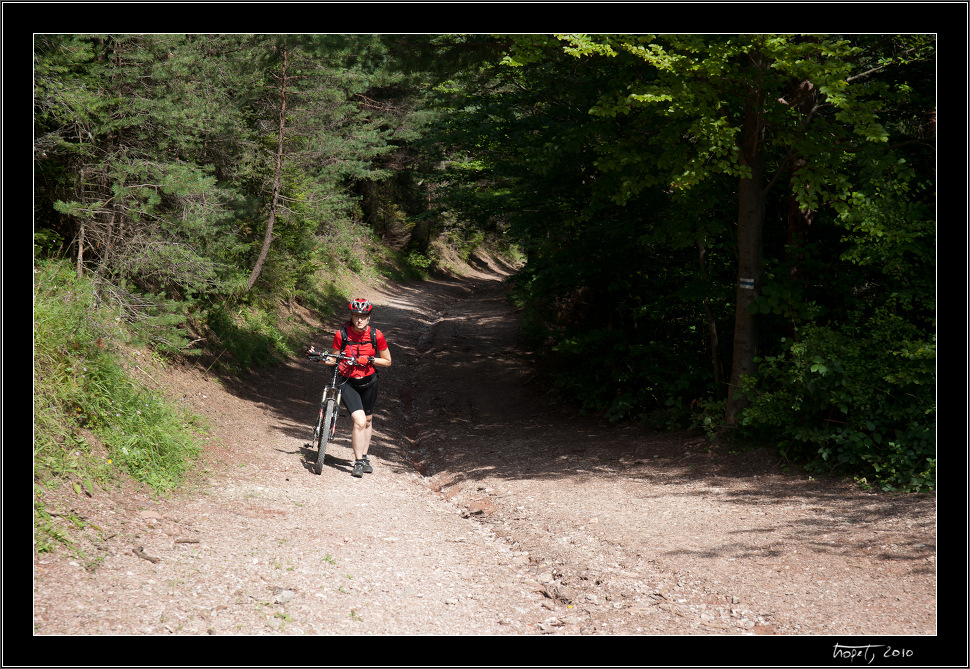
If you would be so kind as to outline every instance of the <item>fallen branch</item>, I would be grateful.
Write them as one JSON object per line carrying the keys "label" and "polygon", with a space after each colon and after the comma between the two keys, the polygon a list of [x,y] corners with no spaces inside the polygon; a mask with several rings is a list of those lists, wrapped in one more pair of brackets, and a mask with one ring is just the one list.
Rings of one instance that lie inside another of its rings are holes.
{"label": "fallen branch", "polygon": [[133,552],[139,557],[153,563],[157,563],[160,562],[160,559],[149,556],[144,553],[144,547],[140,546],[133,549]]}

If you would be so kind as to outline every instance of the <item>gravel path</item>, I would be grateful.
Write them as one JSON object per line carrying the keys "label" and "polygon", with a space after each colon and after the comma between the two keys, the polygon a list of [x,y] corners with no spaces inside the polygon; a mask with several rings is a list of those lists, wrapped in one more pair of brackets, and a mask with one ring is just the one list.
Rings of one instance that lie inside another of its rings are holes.
{"label": "gravel path", "polygon": [[[468,276],[376,290],[369,295],[380,307],[373,321],[387,334],[395,365],[381,374],[381,396],[372,455],[376,473],[353,479],[346,416],[340,419],[336,444],[321,476],[311,473],[310,425],[323,381],[320,369],[301,359],[272,370],[259,383],[235,384],[188,371],[160,370],[168,390],[205,416],[213,427],[199,480],[174,498],[154,500],[133,489],[97,493],[93,498],[66,496],[50,508],[81,519],[77,554],[34,555],[34,634],[114,635],[644,635],[726,637],[820,637],[808,665],[831,663],[835,638],[896,637],[912,653],[937,635],[935,497],[867,493],[844,483],[787,473],[765,452],[731,453],[693,434],[660,434],[574,415],[543,391],[517,341],[517,317],[504,300],[503,267],[470,268]],[[318,340],[327,340],[334,324],[327,324]],[[580,664],[616,664],[610,658]]]}

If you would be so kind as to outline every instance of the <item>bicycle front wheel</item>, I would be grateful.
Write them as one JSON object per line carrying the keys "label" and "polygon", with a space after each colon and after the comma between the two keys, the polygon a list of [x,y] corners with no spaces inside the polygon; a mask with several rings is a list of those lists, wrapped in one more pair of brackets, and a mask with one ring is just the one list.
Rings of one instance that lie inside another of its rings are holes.
{"label": "bicycle front wheel", "polygon": [[318,453],[314,469],[316,474],[321,474],[325,459],[327,445],[332,437],[334,424],[336,417],[337,408],[335,399],[326,400],[322,411],[323,417],[317,438]]}

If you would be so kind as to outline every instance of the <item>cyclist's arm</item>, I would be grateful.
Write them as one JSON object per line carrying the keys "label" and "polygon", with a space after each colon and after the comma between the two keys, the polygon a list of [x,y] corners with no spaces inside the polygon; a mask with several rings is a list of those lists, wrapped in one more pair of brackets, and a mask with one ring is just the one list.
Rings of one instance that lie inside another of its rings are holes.
{"label": "cyclist's arm", "polygon": [[384,350],[378,351],[378,356],[375,357],[373,363],[377,367],[390,367],[392,363],[392,360],[389,348],[385,348]]}

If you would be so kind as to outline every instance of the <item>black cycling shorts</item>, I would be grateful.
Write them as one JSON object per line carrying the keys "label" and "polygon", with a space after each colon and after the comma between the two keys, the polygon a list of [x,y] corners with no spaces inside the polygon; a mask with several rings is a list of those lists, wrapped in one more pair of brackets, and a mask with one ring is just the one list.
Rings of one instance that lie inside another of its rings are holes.
{"label": "black cycling shorts", "polygon": [[376,403],[378,392],[378,382],[375,374],[361,379],[347,379],[342,386],[342,402],[350,414],[356,411],[363,410],[367,416],[372,415]]}

